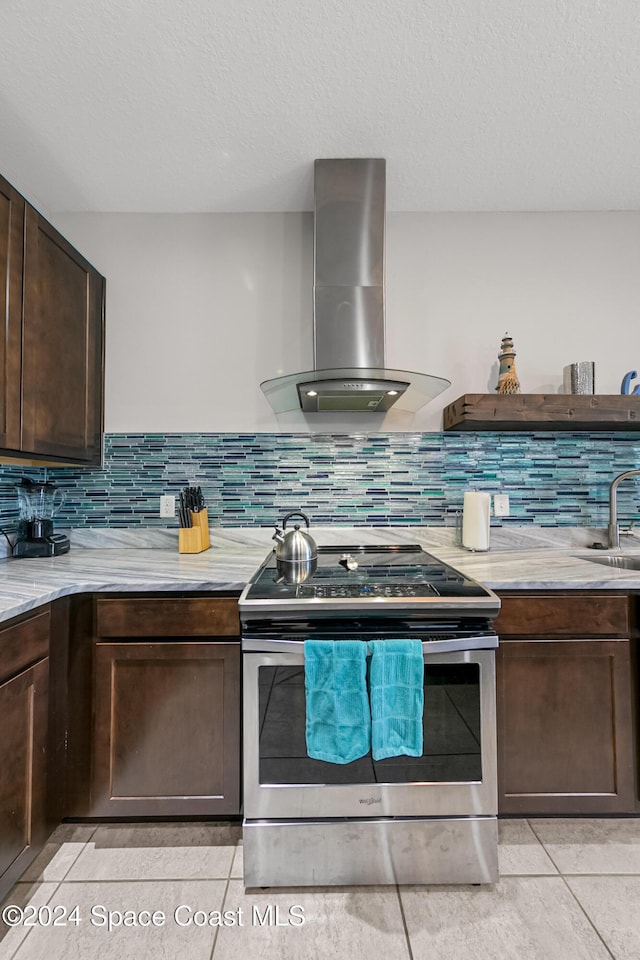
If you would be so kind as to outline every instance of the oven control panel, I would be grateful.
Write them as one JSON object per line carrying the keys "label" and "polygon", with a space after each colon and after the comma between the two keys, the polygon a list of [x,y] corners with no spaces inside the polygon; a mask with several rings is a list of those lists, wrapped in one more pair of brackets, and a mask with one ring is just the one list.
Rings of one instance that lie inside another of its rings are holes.
{"label": "oven control panel", "polygon": [[326,599],[392,597],[422,597],[438,595],[438,591],[429,584],[350,584],[300,585],[298,596],[319,599]]}

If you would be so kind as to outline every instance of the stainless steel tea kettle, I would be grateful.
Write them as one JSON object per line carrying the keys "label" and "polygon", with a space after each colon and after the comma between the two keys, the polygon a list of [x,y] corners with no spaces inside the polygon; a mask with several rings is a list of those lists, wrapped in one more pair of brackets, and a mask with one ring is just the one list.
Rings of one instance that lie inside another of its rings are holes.
{"label": "stainless steel tea kettle", "polygon": [[[308,532],[309,521],[306,515],[298,510],[289,513],[283,518],[281,531],[276,527],[272,539],[276,541],[276,561],[290,563],[306,563],[317,558],[317,545]],[[288,520],[295,515],[304,519],[308,531],[300,530],[300,524],[294,524],[294,528],[287,531],[286,526]]]}

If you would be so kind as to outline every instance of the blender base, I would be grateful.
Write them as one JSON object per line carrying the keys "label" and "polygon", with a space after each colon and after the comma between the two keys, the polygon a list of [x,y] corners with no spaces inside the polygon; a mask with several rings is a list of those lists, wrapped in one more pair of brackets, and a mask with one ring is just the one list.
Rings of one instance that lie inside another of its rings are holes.
{"label": "blender base", "polygon": [[52,534],[42,539],[34,540],[20,540],[15,543],[12,555],[15,558],[26,558],[49,557],[61,555],[69,552],[70,546],[70,540],[65,534]]}

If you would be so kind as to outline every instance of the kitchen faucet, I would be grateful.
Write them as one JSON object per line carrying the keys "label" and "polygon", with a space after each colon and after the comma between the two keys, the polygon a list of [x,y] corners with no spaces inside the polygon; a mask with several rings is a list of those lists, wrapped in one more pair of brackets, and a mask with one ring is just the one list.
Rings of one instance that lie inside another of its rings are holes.
{"label": "kitchen faucet", "polygon": [[640,469],[633,469],[624,472],[616,477],[610,484],[609,501],[608,548],[620,549],[620,531],[617,519],[617,488],[621,481],[636,476],[640,476]]}

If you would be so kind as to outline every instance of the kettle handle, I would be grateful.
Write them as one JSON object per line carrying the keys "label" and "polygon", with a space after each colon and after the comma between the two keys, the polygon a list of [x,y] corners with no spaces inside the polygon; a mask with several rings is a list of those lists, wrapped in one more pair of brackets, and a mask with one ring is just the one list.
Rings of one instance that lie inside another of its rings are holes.
{"label": "kettle handle", "polygon": [[310,525],[308,517],[304,513],[300,511],[293,511],[285,515],[282,522],[282,527],[283,533],[285,529],[287,521],[292,517],[297,516],[302,517],[304,520],[308,529]]}

